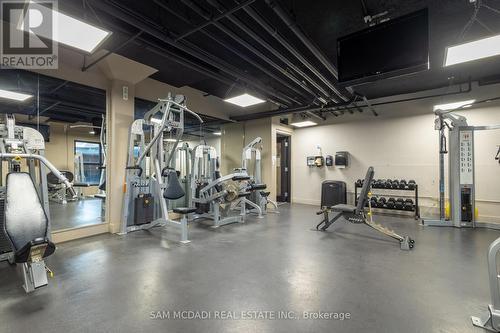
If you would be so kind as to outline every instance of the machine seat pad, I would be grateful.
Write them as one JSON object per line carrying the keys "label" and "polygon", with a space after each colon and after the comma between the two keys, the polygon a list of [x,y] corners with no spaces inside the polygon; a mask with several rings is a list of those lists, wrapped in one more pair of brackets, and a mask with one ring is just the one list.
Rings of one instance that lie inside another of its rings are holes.
{"label": "machine seat pad", "polygon": [[331,210],[335,212],[350,213],[354,214],[356,210],[356,206],[349,205],[345,204],[339,204],[332,207],[331,206]]}
{"label": "machine seat pad", "polygon": [[198,211],[196,207],[178,207],[173,209],[173,212],[176,213],[184,215]]}
{"label": "machine seat pad", "polygon": [[21,172],[14,172],[7,175],[6,184],[6,190],[4,224],[5,231],[11,243],[15,253],[38,238],[44,239],[48,237],[48,220],[34,184],[29,174]]}
{"label": "machine seat pad", "polygon": [[250,186],[250,190],[254,191],[259,190],[264,190],[268,187],[267,186],[266,184],[253,184]]}
{"label": "machine seat pad", "polygon": [[251,177],[247,176],[233,176],[232,179],[234,181],[243,181],[251,179]]}
{"label": "machine seat pad", "polygon": [[169,170],[167,174],[167,186],[163,194],[163,197],[170,200],[175,200],[181,198],[185,196],[185,192],[181,185],[179,181],[177,172],[174,170]]}
{"label": "machine seat pad", "polygon": [[45,251],[42,257],[44,258],[52,255],[55,251],[55,244],[51,242],[48,238],[38,238],[33,240],[28,243],[23,247],[14,253],[14,258],[16,263],[23,263],[28,261],[31,249],[33,247],[38,245],[47,244]]}

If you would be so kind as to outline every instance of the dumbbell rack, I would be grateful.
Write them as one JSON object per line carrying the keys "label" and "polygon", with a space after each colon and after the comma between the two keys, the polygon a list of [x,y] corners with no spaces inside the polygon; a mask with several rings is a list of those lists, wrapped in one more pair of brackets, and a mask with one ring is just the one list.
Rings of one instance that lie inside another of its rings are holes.
{"label": "dumbbell rack", "polygon": [[[380,197],[382,196],[387,197],[392,197],[387,195],[382,195],[385,193],[379,193],[379,191],[387,191],[389,195],[392,192],[401,191],[405,191],[409,192],[410,191],[414,192],[414,205],[412,210],[401,209],[397,208],[381,207],[372,207],[372,209],[381,210],[392,210],[408,212],[414,212],[415,219],[420,219],[420,212],[418,200],[418,184],[415,185],[413,189],[405,188],[404,189],[400,188],[374,188],[372,187],[371,191],[374,197]],[[354,195],[355,201],[356,206],[358,202],[358,188],[363,187],[355,182],[355,197]],[[375,194],[374,189],[376,192]],[[391,196],[396,197],[398,196]]]}

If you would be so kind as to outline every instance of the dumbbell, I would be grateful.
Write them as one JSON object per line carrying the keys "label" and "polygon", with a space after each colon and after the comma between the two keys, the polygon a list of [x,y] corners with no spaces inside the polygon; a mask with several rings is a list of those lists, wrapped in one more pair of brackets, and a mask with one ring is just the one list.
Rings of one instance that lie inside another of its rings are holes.
{"label": "dumbbell", "polygon": [[409,180],[408,183],[408,187],[410,190],[414,190],[416,185],[416,184],[415,180]]}
{"label": "dumbbell", "polygon": [[399,189],[406,189],[407,185],[407,181],[405,180],[400,180],[399,185]]}
{"label": "dumbbell", "polygon": [[395,202],[397,201],[393,198],[389,198],[386,203],[386,207],[390,209],[393,209],[395,206]]}
{"label": "dumbbell", "polygon": [[376,179],[378,180],[373,180],[372,184],[372,188],[380,188],[380,179]]}
{"label": "dumbbell", "polygon": [[389,189],[392,188],[392,180],[388,179],[387,180],[386,179],[382,185],[382,189],[383,188]]}
{"label": "dumbbell", "polygon": [[406,199],[404,203],[404,209],[408,211],[413,211],[414,209],[414,203],[412,199]]}
{"label": "dumbbell", "polygon": [[400,198],[398,198],[397,200],[396,198],[395,207],[393,208],[400,210],[404,208],[404,199]]}
{"label": "dumbbell", "polygon": [[394,189],[398,189],[399,187],[399,181],[397,180],[393,180],[391,184],[391,188]]}
{"label": "dumbbell", "polygon": [[381,197],[378,199],[377,206],[379,208],[384,208],[387,201],[385,197]]}
{"label": "dumbbell", "polygon": [[378,201],[376,197],[372,197],[370,200],[372,208],[375,207],[377,207],[377,203]]}
{"label": "dumbbell", "polygon": [[363,181],[364,180],[359,179],[355,182],[355,186],[360,187],[362,187]]}

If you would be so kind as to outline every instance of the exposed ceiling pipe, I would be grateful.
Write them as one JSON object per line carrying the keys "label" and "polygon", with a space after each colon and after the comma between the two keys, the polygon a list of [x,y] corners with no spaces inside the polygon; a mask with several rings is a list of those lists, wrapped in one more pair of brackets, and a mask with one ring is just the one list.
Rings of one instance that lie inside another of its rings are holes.
{"label": "exposed ceiling pipe", "polygon": [[[200,33],[214,41],[235,54],[241,58],[281,84],[286,87],[293,91],[299,95],[306,97],[307,95],[302,91],[296,88],[273,73],[261,65],[233,47],[227,43],[217,38],[211,34],[204,30],[200,30]],[[188,24],[193,25],[193,23],[167,6],[159,0],[153,0],[155,3],[179,19]],[[292,101],[299,105],[305,104],[295,98],[289,97]]]}
{"label": "exposed ceiling pipe", "polygon": [[224,72],[245,82],[250,86],[261,92],[264,96],[269,95],[281,100],[286,104],[290,103],[287,97],[271,88],[260,83],[253,79],[250,79],[241,73],[233,66],[220,59],[201,50],[193,48],[191,43],[188,44],[192,47],[184,45],[189,43],[184,41],[182,42],[176,43],[172,38],[162,31],[155,28],[148,24],[143,20],[136,17],[124,11],[122,7],[118,5],[113,1],[111,5],[108,1],[87,0],[92,3],[93,6],[108,14],[113,16],[158,39],[198,59],[219,69]]}
{"label": "exposed ceiling pipe", "polygon": [[[229,20],[239,28],[245,32],[276,57],[305,79],[310,84],[322,94],[324,98],[331,98],[335,102],[339,102],[339,100],[333,97],[322,87],[305,73],[297,66],[284,56],[270,44],[258,35],[240,20],[231,15],[227,16],[228,21]],[[292,76],[292,80],[299,85],[315,96],[318,95],[312,91],[303,82]],[[225,8],[217,1],[208,0],[207,2],[219,10],[219,12],[224,12]],[[251,45],[243,40],[244,44],[241,44],[253,52],[261,57],[258,53],[262,54]],[[269,63],[268,58],[264,56],[263,60]],[[190,0],[180,0],[183,2],[193,2]],[[288,74],[288,78],[289,73],[285,71],[284,75]]]}
{"label": "exposed ceiling pipe", "polygon": [[231,9],[223,13],[222,13],[216,17],[207,20],[207,21],[200,25],[182,34],[175,39],[176,42],[182,39],[187,37],[192,34],[199,31],[212,24],[241,9],[246,6],[247,6],[256,1],[257,0],[248,0]]}
{"label": "exposed ceiling pipe", "polygon": [[[243,121],[263,118],[303,112],[325,112],[338,111],[343,113],[345,111],[352,113],[352,107],[349,106],[353,104],[354,98],[353,100],[340,105],[336,105],[323,107],[318,107],[311,105],[305,107],[301,107],[262,112],[238,116],[230,117],[231,120],[238,121]],[[354,108],[368,108],[373,112],[375,116],[379,116],[372,107],[377,106],[386,105],[413,101],[432,98],[454,95],[465,94],[472,91],[472,81],[469,77],[468,88],[464,90],[462,88],[462,83],[459,83],[459,91],[421,96],[376,103],[373,103],[364,97],[365,105],[361,105],[357,104]],[[449,88],[449,86],[439,87],[442,88]]]}
{"label": "exposed ceiling pipe", "polygon": [[327,117],[321,116],[313,112],[309,111],[308,111],[305,113],[312,117],[323,121],[327,119],[325,118]]}
{"label": "exposed ceiling pipe", "polygon": [[280,34],[275,27],[272,26],[263,19],[255,10],[250,7],[246,7],[242,9],[263,28],[277,40],[284,47],[293,55],[315,75],[330,89],[341,98],[345,101],[349,100],[323,75],[323,74],[319,72],[315,66],[308,60],[294,47],[284,38]]}
{"label": "exposed ceiling pipe", "polygon": [[[258,63],[250,58],[227,43],[217,38],[204,30],[200,30],[199,32],[204,35],[213,40],[222,46],[235,54],[244,60],[260,70],[284,86],[288,88],[298,94],[302,96],[308,96],[304,92],[293,86],[262,66]],[[170,13],[174,15],[181,20],[191,25],[193,24],[189,20],[178,14],[163,3],[159,0],[153,0],[157,5],[166,10]],[[290,97],[292,101],[299,105],[303,105],[304,103],[294,98]]]}
{"label": "exposed ceiling pipe", "polygon": [[[217,22],[213,24],[215,26],[229,36],[238,43],[244,47],[248,49],[264,61],[277,70],[283,75],[302,88],[315,98],[318,96],[306,85],[295,77],[290,73],[278,65],[254,47],[249,43],[244,40],[223,25]],[[209,19],[209,15],[205,13],[197,4],[190,0],[181,0],[181,2],[194,11],[199,15],[205,19]],[[226,17],[232,21],[232,16],[230,15]],[[242,30],[248,33],[243,27]]]}
{"label": "exposed ceiling pipe", "polygon": [[330,72],[338,80],[338,71],[333,65],[326,57],[323,53],[304,33],[297,24],[281,6],[274,0],[265,0],[268,6],[277,14],[302,42],[311,52]]}
{"label": "exposed ceiling pipe", "polygon": [[[227,77],[217,72],[211,70],[205,67],[178,55],[157,44],[140,37],[130,42],[140,48],[145,49],[161,57],[168,59],[193,70],[199,73],[216,80],[229,86],[235,86],[241,89],[246,89],[245,86],[237,82],[232,78]],[[120,26],[114,23],[107,21],[106,24],[110,30],[131,36],[130,32],[125,30]],[[275,99],[268,97],[267,101],[282,107],[286,107],[288,106]]]}

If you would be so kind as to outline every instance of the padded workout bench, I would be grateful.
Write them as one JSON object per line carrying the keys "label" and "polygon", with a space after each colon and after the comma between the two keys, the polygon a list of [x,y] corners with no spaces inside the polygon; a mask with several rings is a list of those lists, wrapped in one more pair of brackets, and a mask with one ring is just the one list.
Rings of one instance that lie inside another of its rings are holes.
{"label": "padded workout bench", "polygon": [[[373,167],[369,167],[364,180],[357,206],[344,204],[340,204],[330,207],[325,208],[321,211],[317,212],[317,216],[323,214],[324,218],[316,227],[317,230],[325,231],[340,218],[343,217],[349,222],[359,224],[365,224],[383,234],[399,241],[402,250],[409,250],[413,248],[415,243],[414,240],[407,236],[402,236],[387,228],[374,222],[373,223],[370,199],[371,197],[370,187],[374,176],[374,171]],[[336,214],[330,219],[329,214],[331,212]],[[365,205],[368,203],[368,212],[365,212]]]}

